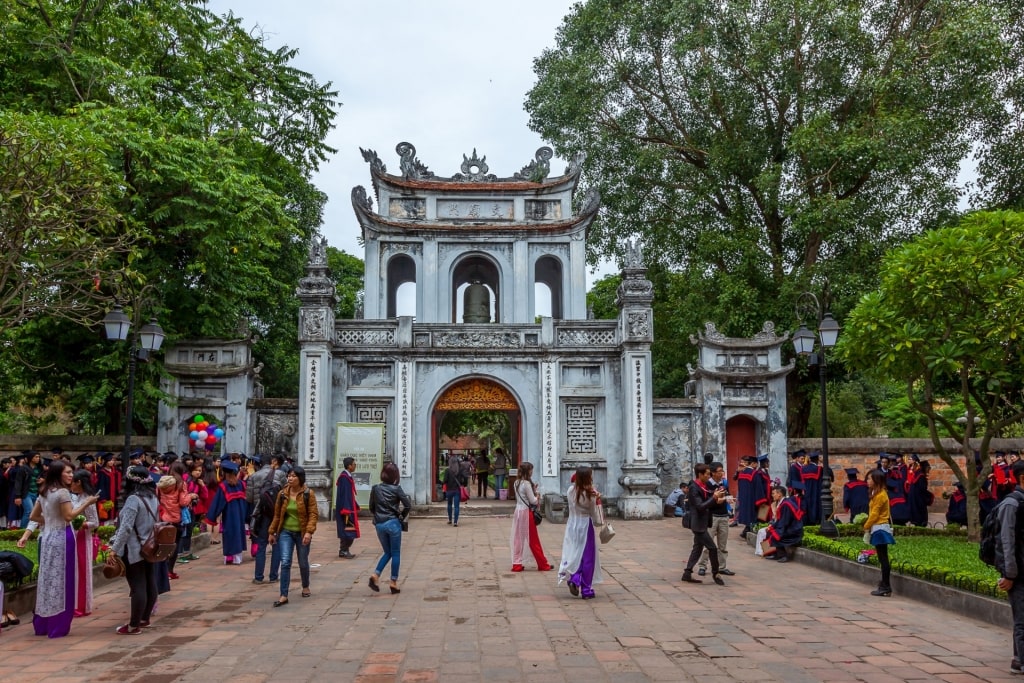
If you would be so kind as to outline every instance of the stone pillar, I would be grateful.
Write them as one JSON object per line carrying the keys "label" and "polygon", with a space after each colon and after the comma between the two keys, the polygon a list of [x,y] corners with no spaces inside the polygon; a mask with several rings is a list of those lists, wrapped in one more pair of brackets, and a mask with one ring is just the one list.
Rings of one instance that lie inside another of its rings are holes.
{"label": "stone pillar", "polygon": [[331,347],[334,334],[334,308],[337,303],[336,287],[328,272],[326,257],[326,238],[314,239],[310,248],[305,277],[301,278],[296,293],[301,303],[299,314],[300,378],[297,441],[295,449],[296,463],[306,469],[306,484],[316,492],[322,518],[328,514],[329,502],[333,495],[333,459],[331,455],[333,432],[330,422],[331,417],[332,359]]}
{"label": "stone pillar", "polygon": [[622,271],[622,281],[618,290],[619,321],[621,344],[623,405],[625,410],[623,423],[626,427],[625,456],[618,481],[625,491],[618,501],[618,507],[625,519],[654,519],[662,517],[662,502],[656,491],[660,483],[653,454],[653,419],[650,345],[653,339],[653,285],[646,277],[639,246],[631,242]]}

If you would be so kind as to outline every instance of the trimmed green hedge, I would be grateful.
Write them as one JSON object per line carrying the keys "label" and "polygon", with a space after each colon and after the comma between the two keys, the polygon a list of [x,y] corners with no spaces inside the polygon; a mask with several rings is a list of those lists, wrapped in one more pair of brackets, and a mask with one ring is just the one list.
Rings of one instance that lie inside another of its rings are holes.
{"label": "trimmed green hedge", "polygon": [[[1004,600],[1007,594],[997,588],[998,572],[978,560],[978,544],[967,541],[965,530],[958,527],[941,529],[924,527],[894,527],[897,544],[890,546],[890,558],[893,572]],[[863,528],[853,525],[839,525],[839,538],[831,539],[820,536],[818,527],[806,527],[803,545],[808,548],[854,561],[862,550],[872,549],[862,542]],[[872,555],[868,564],[878,565],[877,558]]]}

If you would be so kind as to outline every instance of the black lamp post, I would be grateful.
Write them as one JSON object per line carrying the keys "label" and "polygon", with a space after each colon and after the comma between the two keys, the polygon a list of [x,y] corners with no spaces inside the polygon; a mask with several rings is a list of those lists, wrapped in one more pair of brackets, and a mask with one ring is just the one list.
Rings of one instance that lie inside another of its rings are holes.
{"label": "black lamp post", "polygon": [[823,519],[820,528],[821,535],[834,538],[838,536],[838,531],[832,518],[834,510],[831,471],[829,462],[826,381],[827,375],[826,350],[834,347],[837,341],[840,327],[829,311],[824,311],[816,296],[809,292],[805,292],[798,298],[798,317],[801,309],[801,302],[808,304],[812,302],[818,322],[818,339],[820,343],[820,354],[813,354],[816,335],[802,323],[793,337],[793,342],[796,352],[800,355],[809,357],[809,364],[817,363],[819,369],[822,453],[823,463],[821,501]]}
{"label": "black lamp post", "polygon": [[[136,366],[139,359],[147,360],[150,353],[158,351],[166,335],[154,318],[140,328],[138,327],[141,305],[137,304],[133,308],[135,320],[133,325],[137,331],[132,332],[129,344],[129,367],[126,406],[124,441],[121,466],[123,475],[127,477],[131,448],[135,375]],[[124,341],[128,339],[132,323],[120,305],[115,305],[103,320],[107,340]]]}

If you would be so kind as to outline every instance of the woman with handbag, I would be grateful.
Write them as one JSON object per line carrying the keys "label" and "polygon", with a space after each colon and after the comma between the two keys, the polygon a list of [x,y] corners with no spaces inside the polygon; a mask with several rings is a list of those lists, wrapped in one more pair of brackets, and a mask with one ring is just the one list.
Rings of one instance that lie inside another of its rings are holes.
{"label": "woman with handbag", "polygon": [[316,529],[319,513],[315,497],[312,492],[305,484],[306,478],[304,468],[294,465],[287,475],[285,487],[279,492],[275,505],[273,520],[270,525],[268,539],[271,544],[280,542],[280,597],[272,606],[278,607],[288,604],[291,565],[293,553],[297,553],[302,588],[301,595],[305,598],[310,597],[310,576],[309,553],[312,536]]}
{"label": "woman with handbag", "polygon": [[888,546],[895,543],[891,523],[889,499],[886,486],[886,474],[877,469],[871,471],[867,476],[870,496],[868,517],[863,526],[865,533],[865,540],[874,546],[881,570],[881,580],[876,590],[872,591],[871,595],[879,597],[890,597],[892,593],[890,582],[891,566],[888,553]]}
{"label": "woman with handbag", "polygon": [[547,561],[538,536],[536,517],[540,516],[537,510],[539,503],[535,485],[532,481],[533,465],[529,462],[522,462],[519,467],[516,481],[513,485],[516,505],[512,518],[512,525],[510,542],[512,558],[512,572],[524,572],[523,560],[524,548],[527,542],[536,562],[539,571],[548,571],[554,568]]}
{"label": "woman with handbag", "polygon": [[458,527],[460,507],[462,496],[462,487],[466,486],[468,481],[462,474],[461,464],[457,456],[450,454],[444,479],[445,495],[447,506],[448,523]]}
{"label": "woman with handbag", "polygon": [[581,595],[584,600],[596,597],[592,585],[603,581],[596,541],[595,528],[602,525],[604,521],[599,492],[594,488],[592,469],[588,466],[577,467],[573,480],[566,493],[569,515],[564,536],[558,579],[559,585],[565,580],[573,597]]}
{"label": "woman with handbag", "polygon": [[124,635],[138,635],[142,628],[150,627],[150,619],[158,597],[156,563],[149,562],[141,554],[142,541],[152,534],[157,517],[158,502],[155,489],[156,485],[146,466],[137,465],[129,468],[125,483],[125,503],[119,514],[117,530],[110,542],[111,552],[122,557],[125,565],[125,576],[130,588],[131,604],[129,622],[116,629],[117,633]]}
{"label": "woman with handbag", "polygon": [[379,592],[379,579],[386,566],[391,563],[390,592],[395,595],[401,592],[397,585],[400,568],[402,534],[407,528],[407,519],[411,509],[411,500],[399,484],[399,469],[393,462],[385,463],[380,476],[381,483],[373,486],[370,493],[369,507],[383,552],[372,575],[368,578],[368,586],[375,592]]}

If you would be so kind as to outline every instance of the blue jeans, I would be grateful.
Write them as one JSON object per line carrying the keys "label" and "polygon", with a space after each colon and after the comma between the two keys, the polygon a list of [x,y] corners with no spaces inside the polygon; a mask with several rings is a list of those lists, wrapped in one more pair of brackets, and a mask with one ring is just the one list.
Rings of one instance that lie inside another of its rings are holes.
{"label": "blue jeans", "polygon": [[380,577],[389,561],[391,562],[391,581],[397,581],[399,576],[401,553],[401,546],[402,532],[400,519],[394,518],[376,526],[377,535],[383,550],[383,555],[376,565],[375,574]]}
{"label": "blue jeans", "polygon": [[[264,579],[264,575],[266,564],[266,550],[269,542],[267,536],[254,538],[252,542],[256,545],[254,579],[261,581]],[[282,560],[281,555],[281,546],[280,542],[273,544],[271,551],[270,578],[271,581],[277,580],[280,570]],[[302,557],[300,553],[300,570],[301,568]],[[307,558],[308,556],[308,545],[307,547]],[[301,537],[299,541],[301,546]]]}
{"label": "blue jeans", "polygon": [[[453,521],[457,524],[459,520],[459,514],[461,502],[461,494],[460,490],[447,491],[445,495],[447,503],[447,513],[449,522]],[[453,515],[453,505],[454,507],[454,518]]]}
{"label": "blue jeans", "polygon": [[28,525],[30,515],[38,496],[37,494],[27,493],[22,500],[22,508],[21,529],[25,529]]}
{"label": "blue jeans", "polygon": [[506,488],[506,474],[495,474],[495,500],[499,499],[500,495],[500,491]]}
{"label": "blue jeans", "polygon": [[[309,552],[310,546],[301,544],[302,536],[301,532],[295,532],[282,529],[279,533],[275,547],[280,549],[281,564],[280,571],[280,596],[288,597],[293,551],[297,551],[302,589],[309,589],[310,581]],[[271,570],[273,571],[273,553]]]}

